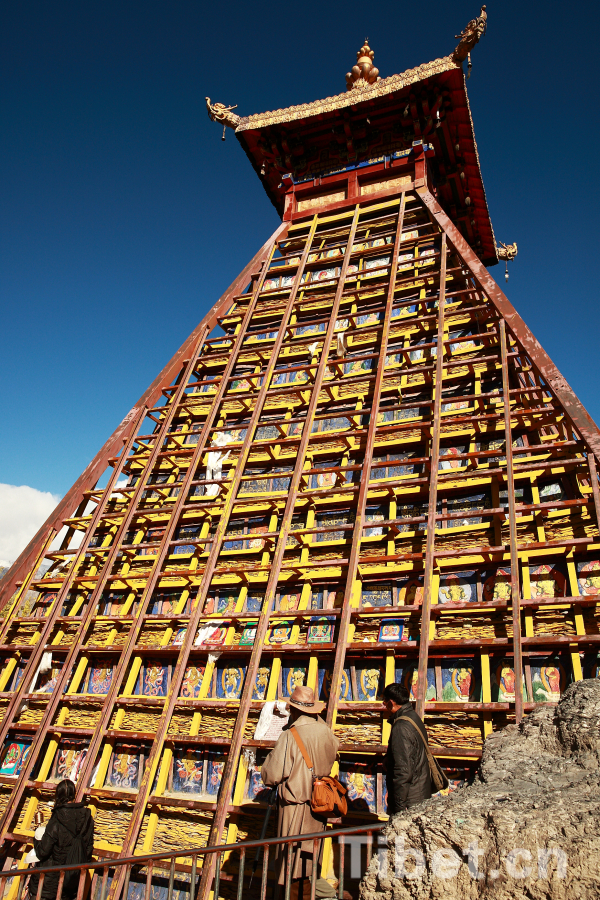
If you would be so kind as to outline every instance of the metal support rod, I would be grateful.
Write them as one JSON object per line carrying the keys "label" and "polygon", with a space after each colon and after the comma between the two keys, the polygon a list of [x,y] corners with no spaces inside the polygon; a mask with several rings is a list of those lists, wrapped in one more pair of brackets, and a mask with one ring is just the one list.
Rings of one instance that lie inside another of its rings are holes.
{"label": "metal support rod", "polygon": [[443,385],[444,323],[447,256],[447,246],[446,235],[442,232],[439,286],[437,343],[432,435],[431,440],[427,529],[424,568],[423,596],[419,650],[416,713],[424,719],[427,684],[427,674],[430,633],[433,572],[434,568],[435,534],[440,446],[441,418],[441,405]]}
{"label": "metal support rod", "polygon": [[[153,861],[150,861],[148,866],[146,878],[145,893],[145,900],[151,900],[152,877],[153,869]],[[123,899],[126,900],[126,898]]]}
{"label": "metal support rod", "polygon": [[292,864],[294,843],[288,843],[286,847],[287,853],[285,872],[285,900],[290,900],[292,873]]}
{"label": "metal support rod", "polygon": [[[219,900],[220,877],[221,873],[221,862],[222,856],[219,852],[215,859],[215,868],[214,891],[214,900]],[[202,868],[206,867],[206,859],[204,859]]]}
{"label": "metal support rod", "polygon": [[[264,849],[262,875],[261,879],[260,900],[266,900],[267,877],[268,875],[269,849],[268,844]],[[215,896],[215,900],[219,899]]]}
{"label": "metal support rod", "polygon": [[175,874],[175,862],[176,858],[172,856],[170,867],[169,876],[168,891],[167,900],[172,900],[173,894],[173,890]]}
{"label": "metal support rod", "polygon": [[[132,868],[130,865],[127,865],[125,879],[123,889],[122,900],[128,900],[129,886]],[[78,895],[77,900],[81,900]]]}
{"label": "metal support rod", "polygon": [[505,323],[503,318],[498,322],[500,338],[504,408],[506,474],[507,493],[508,497],[510,554],[511,558],[511,589],[515,686],[515,714],[517,724],[521,721],[523,714],[523,676],[519,577],[515,495],[510,398],[510,384],[508,367],[507,344]]}
{"label": "metal support rod", "polygon": [[[100,900],[106,900],[107,890],[108,885],[109,867],[107,866],[103,868],[102,886]],[[58,897],[57,900],[61,900]]]}
{"label": "metal support rod", "polygon": [[241,848],[240,855],[238,873],[237,900],[242,900],[243,896],[244,882],[244,873],[246,852],[245,848]]}
{"label": "metal support rod", "polygon": [[[311,882],[310,900],[316,900],[316,889],[317,873],[319,857],[320,841],[314,838],[313,843],[312,859]],[[304,899],[299,897],[298,900],[302,900]]]}

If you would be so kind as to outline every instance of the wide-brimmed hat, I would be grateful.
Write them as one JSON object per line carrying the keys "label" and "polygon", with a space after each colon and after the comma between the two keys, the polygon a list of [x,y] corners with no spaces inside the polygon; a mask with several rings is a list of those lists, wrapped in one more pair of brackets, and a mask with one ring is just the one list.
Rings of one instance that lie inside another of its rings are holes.
{"label": "wide-brimmed hat", "polygon": [[322,712],[326,705],[324,702],[315,700],[314,690],[306,686],[297,686],[290,696],[289,701],[290,705],[303,712],[310,714],[318,714]]}

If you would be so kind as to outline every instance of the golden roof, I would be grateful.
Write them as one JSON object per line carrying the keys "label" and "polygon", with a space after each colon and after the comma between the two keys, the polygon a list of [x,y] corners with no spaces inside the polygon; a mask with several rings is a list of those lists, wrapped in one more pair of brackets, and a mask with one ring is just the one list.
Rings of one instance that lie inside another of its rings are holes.
{"label": "golden roof", "polygon": [[268,126],[295,121],[353,106],[393,93],[407,86],[421,81],[426,78],[448,71],[462,68],[461,64],[454,61],[452,54],[398,74],[383,78],[371,85],[366,85],[358,92],[349,90],[335,96],[282,109],[241,117],[236,132],[258,129]]}

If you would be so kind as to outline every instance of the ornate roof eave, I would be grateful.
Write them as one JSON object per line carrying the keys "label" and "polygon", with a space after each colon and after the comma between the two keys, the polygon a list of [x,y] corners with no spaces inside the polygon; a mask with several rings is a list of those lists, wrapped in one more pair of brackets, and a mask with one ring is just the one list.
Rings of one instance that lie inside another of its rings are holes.
{"label": "ornate roof eave", "polygon": [[291,122],[329,113],[345,108],[353,107],[393,93],[406,87],[447,71],[462,69],[462,64],[453,60],[453,55],[450,55],[382,79],[376,83],[364,87],[359,91],[348,91],[328,98],[273,111],[269,111],[240,118],[235,128],[236,133],[264,128],[269,126]]}

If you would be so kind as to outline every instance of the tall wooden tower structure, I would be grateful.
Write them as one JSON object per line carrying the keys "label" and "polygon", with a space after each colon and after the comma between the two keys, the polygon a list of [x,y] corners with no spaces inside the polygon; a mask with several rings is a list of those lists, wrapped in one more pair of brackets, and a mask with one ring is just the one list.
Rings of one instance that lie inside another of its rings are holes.
{"label": "tall wooden tower structure", "polygon": [[5,856],[19,861],[30,845],[35,811],[45,807],[56,781],[71,776],[96,813],[97,851],[107,857],[257,837],[263,815],[259,769],[274,732],[256,726],[266,701],[285,701],[296,683],[309,684],[327,701],[327,719],[341,740],[340,774],[349,785],[352,818],[385,816],[386,790],[381,764],[389,732],[379,700],[384,684],[397,680],[411,688],[437,757],[456,783],[476,768],[485,736],[543,703],[555,703],[568,682],[596,673],[600,618],[599,430],[485,268],[499,260],[481,175],[461,63],[485,29],[485,11],[465,29],[453,55],[381,80],[368,45],[362,46],[343,95],[242,119],[229,107],[207,101],[210,116],[234,131],[282,218],[282,224],[215,305],[112,436],[2,581],[0,830]]}

